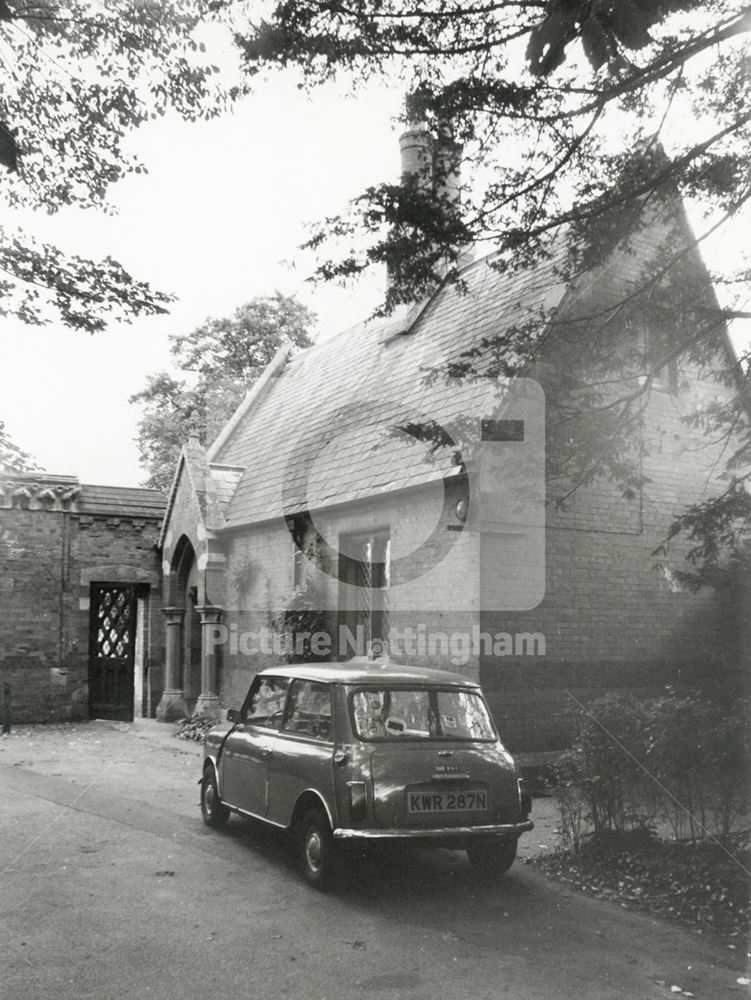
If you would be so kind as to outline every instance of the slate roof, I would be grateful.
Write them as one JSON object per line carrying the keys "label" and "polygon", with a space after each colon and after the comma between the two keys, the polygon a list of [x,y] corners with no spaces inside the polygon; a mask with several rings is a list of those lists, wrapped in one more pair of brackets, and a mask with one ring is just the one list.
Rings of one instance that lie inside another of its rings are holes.
{"label": "slate roof", "polygon": [[[446,449],[430,457],[424,444],[388,429],[415,420],[434,419],[449,427],[457,412],[457,388],[448,389],[443,376],[426,385],[425,376],[430,369],[445,370],[445,363],[459,359],[463,351],[557,307],[566,289],[560,277],[561,252],[529,271],[501,274],[487,257],[468,266],[462,275],[468,289],[465,294],[453,286],[442,287],[423,309],[412,309],[406,315],[364,323],[295,355],[277,369],[230,429],[209,452],[209,462],[245,468],[225,509],[228,528],[292,514],[379,495],[441,478],[455,470],[452,450]],[[460,393],[464,415],[486,413],[489,398],[497,400],[497,384],[486,393],[473,386]]]}
{"label": "slate roof", "polygon": [[207,506],[206,523],[209,528],[215,528],[222,527],[225,523],[227,507],[231,501],[238,483],[242,476],[245,468],[239,467],[210,464],[208,468],[207,485]]}
{"label": "slate roof", "polygon": [[82,484],[78,502],[78,511],[83,514],[110,515],[116,517],[129,517],[162,519],[166,506],[166,497],[159,491],[148,489]]}

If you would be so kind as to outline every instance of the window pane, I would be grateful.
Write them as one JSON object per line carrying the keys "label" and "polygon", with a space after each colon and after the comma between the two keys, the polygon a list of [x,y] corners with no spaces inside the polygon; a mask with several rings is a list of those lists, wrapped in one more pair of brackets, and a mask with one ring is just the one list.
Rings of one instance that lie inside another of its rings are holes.
{"label": "window pane", "polygon": [[246,721],[255,725],[267,726],[278,730],[281,724],[287,689],[289,684],[288,680],[275,678],[263,678],[258,687],[251,695],[245,709],[245,717]]}
{"label": "window pane", "polygon": [[389,631],[389,613],[388,590],[391,580],[390,551],[390,535],[388,529],[363,535],[340,535],[340,572],[342,581],[350,586],[345,590],[341,609],[346,612],[347,624],[354,635],[359,631],[368,651],[374,641],[387,639]]}
{"label": "window pane", "polygon": [[332,719],[330,690],[328,685],[314,681],[293,681],[287,716],[284,726],[284,732],[293,733],[328,742],[332,737]]}
{"label": "window pane", "polygon": [[441,729],[446,737],[461,739],[494,739],[493,727],[484,704],[476,694],[465,691],[440,691],[438,695],[438,710]]}
{"label": "window pane", "polygon": [[495,732],[485,705],[477,693],[472,691],[423,689],[393,689],[379,688],[355,691],[351,699],[356,731],[361,738],[380,740],[420,739],[495,740]]}

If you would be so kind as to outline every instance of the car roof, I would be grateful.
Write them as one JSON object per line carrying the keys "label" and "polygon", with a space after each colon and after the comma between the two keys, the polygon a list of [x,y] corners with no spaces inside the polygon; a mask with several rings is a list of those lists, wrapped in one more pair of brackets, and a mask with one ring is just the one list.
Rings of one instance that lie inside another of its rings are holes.
{"label": "car roof", "polygon": [[259,675],[285,676],[294,679],[304,679],[353,685],[358,684],[386,684],[393,685],[402,684],[439,685],[445,687],[472,687],[479,688],[479,684],[467,677],[447,671],[376,661],[353,660],[344,662],[320,662],[277,666],[264,669]]}

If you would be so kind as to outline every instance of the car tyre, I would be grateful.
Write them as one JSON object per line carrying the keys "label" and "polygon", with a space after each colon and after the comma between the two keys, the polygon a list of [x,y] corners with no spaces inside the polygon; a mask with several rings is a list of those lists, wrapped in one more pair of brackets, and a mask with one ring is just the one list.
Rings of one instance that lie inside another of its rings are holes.
{"label": "car tyre", "polygon": [[474,844],[466,849],[468,860],[473,869],[477,874],[490,879],[497,878],[505,874],[511,867],[516,857],[518,840],[514,839],[509,841],[499,841]]}
{"label": "car tyre", "polygon": [[204,822],[213,829],[224,829],[230,817],[230,809],[221,802],[215,769],[209,764],[204,770],[201,785],[201,809]]}
{"label": "car tyre", "polygon": [[300,860],[303,874],[309,885],[320,890],[324,889],[331,883],[334,867],[335,845],[328,819],[322,809],[314,808],[305,813],[299,828],[300,832],[299,846],[300,850]]}

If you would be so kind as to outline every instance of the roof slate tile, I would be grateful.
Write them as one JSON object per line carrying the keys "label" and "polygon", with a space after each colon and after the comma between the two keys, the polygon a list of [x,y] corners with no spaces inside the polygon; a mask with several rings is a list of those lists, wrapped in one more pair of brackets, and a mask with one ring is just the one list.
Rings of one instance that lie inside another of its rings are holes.
{"label": "roof slate tile", "polygon": [[[244,468],[229,501],[222,497],[227,527],[248,524],[350,501],[430,481],[455,467],[454,449],[444,448],[431,455],[424,444],[393,430],[407,422],[434,419],[447,425],[456,415],[456,393],[441,376],[426,382],[430,370],[441,372],[448,361],[459,361],[463,352],[528,321],[559,302],[565,290],[559,275],[561,253],[523,274],[501,274],[487,258],[470,265],[462,274],[468,291],[443,286],[414,321],[415,309],[405,317],[368,321],[293,356],[211,457],[213,463]],[[475,385],[462,391],[467,415],[486,414],[489,398],[497,399],[498,384],[484,392]],[[233,484],[223,483],[223,494]]]}

